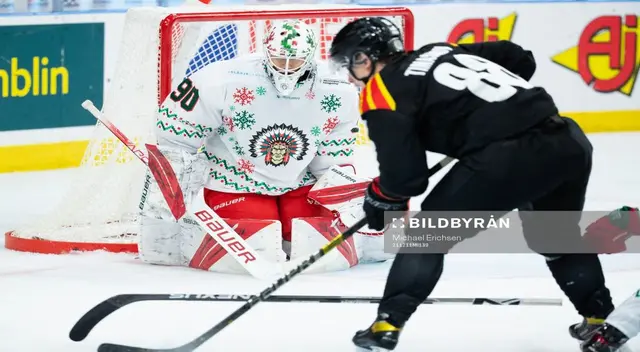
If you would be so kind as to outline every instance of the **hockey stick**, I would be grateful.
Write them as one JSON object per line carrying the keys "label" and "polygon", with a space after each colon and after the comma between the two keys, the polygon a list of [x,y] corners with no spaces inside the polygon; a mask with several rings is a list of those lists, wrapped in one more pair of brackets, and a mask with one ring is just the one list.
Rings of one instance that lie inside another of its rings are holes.
{"label": "hockey stick", "polygon": [[[251,298],[251,295],[209,294],[122,294],[111,297],[92,308],[74,325],[69,335],[72,341],[83,341],[95,326],[111,314],[123,307],[137,302],[154,301],[181,301],[204,302],[244,302]],[[547,306],[562,306],[562,299],[534,298],[478,298],[429,298],[422,304],[459,304],[482,305],[524,305]],[[311,296],[289,295],[273,295],[264,300],[265,302],[282,303],[310,302],[317,303],[337,303],[368,304],[379,303],[382,298],[367,296]]]}
{"label": "hockey stick", "polygon": [[[218,244],[255,278],[266,279],[281,273],[282,269],[274,266],[260,257],[258,253],[203,201],[202,191],[196,197],[189,219],[196,222],[206,232],[206,236],[210,236]],[[174,217],[178,219],[184,216],[187,210],[178,180],[169,162],[159,150],[156,145],[145,144],[148,154],[143,150],[137,148],[135,144],[100,112],[91,101],[87,100],[82,103],[82,107],[88,111],[149,168],[159,187]]]}
{"label": "hockey stick", "polygon": [[[287,274],[261,292],[256,296],[250,296],[246,303],[214,326],[202,334],[191,341],[179,347],[166,349],[149,349],[137,347],[107,343],[101,344],[98,349],[99,352],[129,352],[152,351],[189,352],[199,347],[250,310],[262,301],[266,301],[274,292],[328,253],[350,237],[361,228],[368,224],[364,217],[351,227],[336,237],[294,268]],[[440,170],[451,162],[453,158],[445,158],[428,171],[431,175]]]}

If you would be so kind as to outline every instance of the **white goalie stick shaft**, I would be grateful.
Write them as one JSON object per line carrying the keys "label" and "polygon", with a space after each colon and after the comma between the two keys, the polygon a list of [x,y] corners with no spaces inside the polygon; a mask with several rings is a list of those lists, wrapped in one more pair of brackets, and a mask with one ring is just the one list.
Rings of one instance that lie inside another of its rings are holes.
{"label": "white goalie stick shaft", "polygon": [[[189,207],[189,214],[184,214],[186,209],[174,211],[176,201],[184,203],[183,199],[171,199],[163,189],[163,194],[174,215],[178,218],[183,215],[195,222],[220,246],[254,277],[261,279],[269,279],[282,273],[282,268],[262,258],[256,251],[204,202],[203,189],[199,192],[193,205],[182,205],[183,208]],[[173,171],[169,163],[159,151],[150,152],[154,146],[148,145],[149,153],[139,148],[98,110],[91,101],[87,100],[82,103],[82,107],[89,112],[116,137],[151,170],[161,189],[165,180],[177,186],[178,182]],[[158,162],[150,163],[150,155],[158,159],[165,159]],[[166,179],[158,181],[157,172],[161,172]],[[161,170],[153,170],[156,164],[162,165]],[[183,198],[180,190],[179,197]]]}

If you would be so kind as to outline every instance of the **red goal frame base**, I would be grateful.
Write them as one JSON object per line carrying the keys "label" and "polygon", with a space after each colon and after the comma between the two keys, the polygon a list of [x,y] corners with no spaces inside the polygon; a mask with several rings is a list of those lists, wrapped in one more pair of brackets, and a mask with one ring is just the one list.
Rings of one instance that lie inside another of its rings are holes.
{"label": "red goal frame base", "polygon": [[102,243],[56,241],[39,238],[25,238],[14,236],[13,231],[5,232],[5,248],[16,251],[45,254],[66,254],[74,252],[107,251],[113,253],[138,253],[138,245],[135,243]]}

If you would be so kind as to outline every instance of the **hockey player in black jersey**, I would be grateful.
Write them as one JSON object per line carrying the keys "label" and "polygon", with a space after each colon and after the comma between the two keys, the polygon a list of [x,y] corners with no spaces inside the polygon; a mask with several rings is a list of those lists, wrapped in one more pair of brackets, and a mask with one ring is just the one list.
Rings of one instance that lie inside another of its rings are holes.
{"label": "hockey player in black jersey", "polygon": [[[385,18],[362,18],[346,25],[334,38],[330,52],[332,62],[350,72],[351,80],[361,86],[361,113],[376,148],[380,174],[367,189],[364,207],[369,226],[380,231],[385,227],[384,211],[407,211],[410,197],[421,195],[427,188],[429,176],[425,150],[457,158],[458,162],[434,188],[420,206],[423,211],[491,211],[500,216],[514,209],[526,209],[538,211],[582,210],[592,164],[592,146],[579,126],[570,118],[560,116],[552,98],[545,90],[528,83],[537,68],[532,53],[509,41],[463,45],[440,43],[429,44],[414,51],[405,52],[399,28]],[[379,351],[394,350],[404,325],[417,308],[430,294],[439,280],[443,267],[444,255],[451,248],[441,248],[442,252],[425,254],[397,254],[390,270],[377,318],[369,328],[356,333],[352,341],[362,349]],[[584,319],[570,328],[571,335],[581,340],[587,340],[614,308],[597,254],[548,253],[536,249],[536,245],[551,233],[535,230],[539,219],[521,216],[525,238],[531,249],[544,254],[548,266],[557,283]],[[578,217],[567,216],[558,227],[563,230],[552,235],[582,244]],[[478,234],[478,230],[458,230],[461,237],[468,238]]]}

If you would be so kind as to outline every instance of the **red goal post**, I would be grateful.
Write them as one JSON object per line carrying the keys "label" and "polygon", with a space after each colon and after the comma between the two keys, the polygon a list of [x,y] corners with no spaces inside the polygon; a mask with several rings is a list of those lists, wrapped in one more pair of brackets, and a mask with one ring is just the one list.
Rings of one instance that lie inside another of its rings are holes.
{"label": "red goal post", "polygon": [[[107,86],[102,111],[122,132],[139,145],[155,142],[155,122],[159,102],[168,95],[174,82],[215,61],[232,59],[237,56],[261,51],[263,35],[274,21],[289,19],[302,19],[314,28],[319,38],[319,49],[316,53],[319,60],[325,60],[333,37],[341,27],[356,18],[372,16],[388,17],[402,29],[407,50],[413,49],[414,37],[414,17],[409,9],[402,7],[369,7],[301,5],[263,6],[226,8],[214,6],[188,6],[177,8],[133,8],[126,13],[115,69]],[[101,125],[96,125],[80,167],[74,171],[75,180],[55,211],[15,230],[5,234],[5,248],[29,252],[60,254],[75,251],[105,250],[112,252],[137,252],[138,207],[143,189],[145,167],[134,158],[126,148]],[[367,143],[366,133],[361,127],[358,144]]]}

